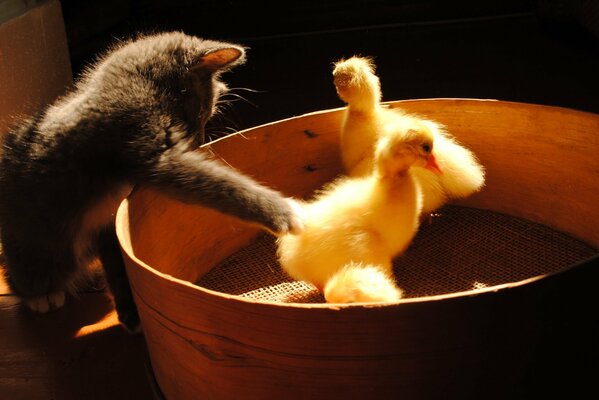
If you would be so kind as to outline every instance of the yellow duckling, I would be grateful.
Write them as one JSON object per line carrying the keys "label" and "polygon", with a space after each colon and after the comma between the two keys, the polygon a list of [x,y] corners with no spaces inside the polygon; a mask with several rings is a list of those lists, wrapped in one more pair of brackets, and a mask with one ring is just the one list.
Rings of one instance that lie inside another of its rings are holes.
{"label": "yellow duckling", "polygon": [[[327,302],[397,301],[402,295],[392,279],[392,259],[406,250],[417,231],[422,207],[422,193],[415,176],[415,170],[425,169],[440,173],[433,150],[434,134],[426,123],[416,124],[409,120],[399,118],[386,125],[375,146],[371,172],[365,176],[340,178],[327,186],[313,200],[303,204],[304,231],[298,234],[286,234],[277,239],[277,254],[281,267],[294,279],[308,281],[324,293]],[[376,290],[377,286],[386,290]]]}
{"label": "yellow duckling", "polygon": [[456,139],[439,123],[406,113],[398,109],[385,108],[381,104],[382,92],[379,78],[374,73],[375,66],[371,58],[354,56],[346,60],[341,60],[336,63],[333,72],[334,83],[339,97],[348,105],[341,125],[340,149],[343,162],[349,176],[363,176],[370,173],[373,163],[373,149],[377,141],[386,130],[388,125],[395,125],[399,119],[405,125],[414,125],[415,129],[421,129],[424,125],[434,136],[436,161],[444,174],[437,174],[425,169],[416,169],[413,174],[422,188],[423,196],[422,214],[429,214],[442,206],[451,198],[464,198],[480,190],[485,182],[485,170],[471,151],[458,143]]}

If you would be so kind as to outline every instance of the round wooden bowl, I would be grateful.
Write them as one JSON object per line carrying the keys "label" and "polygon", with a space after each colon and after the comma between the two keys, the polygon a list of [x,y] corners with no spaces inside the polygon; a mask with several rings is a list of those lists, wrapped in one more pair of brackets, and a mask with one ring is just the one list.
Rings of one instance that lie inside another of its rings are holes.
{"label": "round wooden bowl", "polygon": [[[498,397],[537,393],[539,389],[573,391],[594,388],[586,378],[597,368],[598,324],[594,293],[599,278],[595,248],[599,247],[599,209],[596,204],[599,187],[599,115],[561,108],[488,100],[434,99],[392,102],[388,105],[423,115],[446,125],[458,140],[473,150],[487,170],[486,188],[454,206],[515,218],[562,234],[590,249],[550,272],[511,276],[518,265],[503,261],[503,277],[457,291],[421,292],[394,304],[365,304],[339,305],[259,299],[233,292],[228,293],[197,285],[214,268],[255,243],[264,231],[206,208],[181,203],[146,188],[139,188],[120,206],[117,217],[117,230],[157,382],[167,399],[338,399]],[[308,114],[246,130],[202,146],[232,166],[289,195],[305,197],[342,172],[338,151],[338,134],[343,108]],[[441,232],[444,244],[429,241],[430,249],[443,248],[443,254],[435,260],[444,261],[476,245]],[[468,274],[470,279],[493,258],[468,253],[459,263],[478,257]],[[524,239],[503,247],[530,244],[519,228],[510,228],[504,236]],[[554,259],[546,249],[533,256],[543,264]],[[246,279],[234,270],[227,279]],[[488,234],[482,234],[477,243],[486,244]],[[277,268],[267,261],[263,267],[271,271]],[[450,226],[461,224],[470,229],[459,217]],[[441,272],[450,266],[428,266]]]}

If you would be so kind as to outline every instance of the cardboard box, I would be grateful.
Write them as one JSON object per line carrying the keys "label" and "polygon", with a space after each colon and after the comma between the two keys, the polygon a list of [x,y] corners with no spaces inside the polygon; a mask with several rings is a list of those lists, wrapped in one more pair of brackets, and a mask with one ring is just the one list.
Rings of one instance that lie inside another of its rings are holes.
{"label": "cardboard box", "polygon": [[[18,118],[35,112],[65,92],[72,80],[72,75],[66,36],[60,2],[56,0],[50,0],[24,10],[7,20],[0,20],[0,136],[4,135],[12,123]],[[15,7],[14,12],[20,12]]]}

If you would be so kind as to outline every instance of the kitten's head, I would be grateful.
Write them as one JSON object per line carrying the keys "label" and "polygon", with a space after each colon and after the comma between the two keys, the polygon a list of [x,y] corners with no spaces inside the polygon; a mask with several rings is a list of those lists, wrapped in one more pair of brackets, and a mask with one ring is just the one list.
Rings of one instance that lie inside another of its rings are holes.
{"label": "kitten's head", "polygon": [[[83,84],[89,83],[107,92],[104,97],[114,96],[120,107],[155,107],[176,118],[176,123],[184,123],[188,131],[195,135],[194,141],[202,143],[204,139],[204,128],[206,123],[215,112],[218,99],[227,89],[226,85],[219,80],[221,73],[245,61],[245,48],[236,44],[202,39],[179,32],[168,32],[143,36],[120,44],[108,51],[95,68],[89,71]],[[133,104],[120,104],[129,101]]]}

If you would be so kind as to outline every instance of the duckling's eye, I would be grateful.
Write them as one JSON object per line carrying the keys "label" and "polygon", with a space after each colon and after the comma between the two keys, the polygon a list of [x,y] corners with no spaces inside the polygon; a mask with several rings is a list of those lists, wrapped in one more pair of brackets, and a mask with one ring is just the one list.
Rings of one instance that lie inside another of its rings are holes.
{"label": "duckling's eye", "polygon": [[431,150],[431,145],[427,143],[421,145],[422,150],[426,153],[430,153],[432,149]]}

